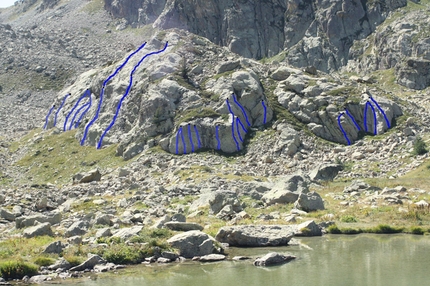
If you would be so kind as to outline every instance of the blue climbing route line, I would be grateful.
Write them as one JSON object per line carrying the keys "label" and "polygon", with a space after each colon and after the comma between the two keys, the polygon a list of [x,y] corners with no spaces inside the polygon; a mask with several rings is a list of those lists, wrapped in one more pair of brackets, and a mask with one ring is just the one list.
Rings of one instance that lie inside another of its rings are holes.
{"label": "blue climbing route line", "polygon": [[198,148],[200,149],[201,147],[201,143],[198,130],[196,125],[194,125],[194,130],[197,138],[198,144]]}
{"label": "blue climbing route line", "polygon": [[376,112],[372,104],[368,101],[367,101],[365,106],[364,113],[364,120],[365,132],[368,132],[367,121],[367,111],[369,105],[371,109],[372,110],[374,119],[374,135],[377,135],[377,119]]}
{"label": "blue climbing route line", "polygon": [[219,136],[219,125],[216,125],[215,136],[216,134],[217,146],[217,150],[220,150],[221,148],[221,142]]}
{"label": "blue climbing route line", "polygon": [[236,128],[238,136],[241,142],[243,142],[243,137],[242,139],[241,133],[239,129],[239,117],[236,117],[235,124],[236,122]]}
{"label": "blue climbing route line", "polygon": [[234,117],[234,114],[232,110],[228,99],[226,99],[226,103],[229,111]]}
{"label": "blue climbing route line", "polygon": [[49,118],[52,112],[55,107],[55,105],[53,105],[49,110],[48,114],[46,115],[45,122],[43,129],[46,129],[48,124]]}
{"label": "blue climbing route line", "polygon": [[70,123],[68,130],[70,130],[76,125],[76,121],[75,120],[78,114],[80,114],[83,109],[88,107],[88,106],[90,103],[90,101],[80,107],[75,113]]}
{"label": "blue climbing route line", "polygon": [[235,103],[238,105],[242,112],[242,113],[244,116],[248,126],[251,126],[250,122],[249,122],[247,114],[244,108],[238,101],[235,94],[233,94],[233,98]]}
{"label": "blue climbing route line", "polygon": [[264,117],[263,124],[266,124],[267,120],[267,108],[264,102],[264,100],[261,100],[261,103],[263,107],[264,111]]}
{"label": "blue climbing route line", "polygon": [[[235,122],[234,117],[235,117],[233,114],[233,119],[231,127],[232,137],[236,145],[238,152],[240,149],[239,142],[237,140],[235,134],[235,127],[234,129]],[[238,133],[240,133],[239,131]]]}
{"label": "blue climbing route line", "polygon": [[87,89],[81,97],[80,97],[66,117],[63,128],[63,131],[66,131],[67,129],[67,123],[70,117],[73,113],[79,104],[85,97],[90,96],[90,93],[88,89]]}
{"label": "blue climbing route line", "polygon": [[75,124],[75,128],[77,128],[79,125],[81,121],[87,112],[88,112],[92,105],[92,98],[90,93],[89,98],[89,102],[87,103],[87,107],[81,114],[79,118],[76,122]]}
{"label": "blue climbing route line", "polygon": [[105,130],[101,136],[97,145],[97,149],[100,149],[102,144],[103,140],[104,137],[107,133],[113,126],[114,125],[117,118],[123,102],[128,95],[131,89],[133,82],[133,75],[137,69],[146,58],[152,55],[161,53],[165,51],[168,45],[167,41],[163,49],[154,52],[148,53],[141,58],[140,60],[134,67],[130,74],[130,79],[129,84],[124,94],[120,100],[117,106],[116,112],[111,122],[107,128]]}
{"label": "blue climbing route line", "polygon": [[341,117],[345,114],[342,112],[338,117],[337,119],[338,123],[338,125],[344,136],[348,143],[349,146],[351,143],[345,131],[342,126],[341,121]]}
{"label": "blue climbing route line", "polygon": [[66,100],[71,94],[69,93],[67,93],[63,99],[63,100],[60,106],[57,110],[55,114],[54,121],[54,126],[53,124],[54,128],[56,126],[57,118],[58,114],[64,105]]}
{"label": "blue climbing route line", "polygon": [[189,140],[191,144],[191,151],[193,154],[194,150],[194,146],[191,130],[191,126],[192,125],[188,124],[188,134]]}
{"label": "blue climbing route line", "polygon": [[248,131],[242,123],[239,117],[237,117],[236,121],[238,122],[242,129],[245,133],[248,133]]}
{"label": "blue climbing route line", "polygon": [[388,128],[391,128],[390,123],[387,117],[385,112],[384,111],[376,101],[373,97],[370,96],[370,100],[371,99],[374,104],[375,102],[375,104],[383,116],[386,122]]}
{"label": "blue climbing route line", "polygon": [[182,127],[180,127],[177,132],[176,139],[176,153],[178,156],[179,152],[179,147],[178,149],[179,142],[179,138],[181,130]]}
{"label": "blue climbing route line", "polygon": [[117,75],[117,74],[128,62],[130,58],[141,50],[146,45],[145,41],[137,50],[130,54],[122,64],[103,82],[102,87],[100,93],[100,97],[96,112],[96,113],[92,119],[86,126],[84,130],[83,136],[80,143],[82,147],[82,145],[84,145],[89,129],[94,123],[98,118],[100,113],[101,107],[103,101],[104,89],[107,84],[113,77]]}
{"label": "blue climbing route line", "polygon": [[180,127],[180,132],[181,138],[183,145],[183,154],[187,154],[186,149],[186,144],[183,132],[182,131],[182,127]]}
{"label": "blue climbing route line", "polygon": [[356,121],[354,117],[350,113],[346,108],[345,111],[347,115],[348,115],[350,119],[351,119],[358,130],[362,130],[361,129],[359,125]]}

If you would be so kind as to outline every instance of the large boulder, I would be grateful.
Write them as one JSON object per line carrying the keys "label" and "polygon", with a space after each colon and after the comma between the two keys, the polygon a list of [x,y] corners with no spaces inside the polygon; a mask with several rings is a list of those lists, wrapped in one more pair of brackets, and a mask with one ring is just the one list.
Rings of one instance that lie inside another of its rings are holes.
{"label": "large boulder", "polygon": [[81,220],[75,222],[66,230],[65,235],[66,237],[70,237],[79,235],[83,235],[87,233],[89,226],[89,222],[87,221]]}
{"label": "large boulder", "polygon": [[61,213],[57,212],[49,215],[35,214],[37,215],[25,216],[16,218],[15,222],[16,228],[22,228],[30,226],[33,226],[36,221],[42,223],[49,222],[52,226],[61,222],[62,217]]}
{"label": "large boulder", "polygon": [[323,210],[324,208],[324,203],[321,197],[318,193],[314,192],[310,192],[305,194],[304,193],[300,194],[300,195],[297,201],[295,202],[294,207],[296,208],[307,212],[319,210]]}
{"label": "large boulder", "polygon": [[49,236],[53,236],[53,234],[50,223],[46,222],[47,223],[41,223],[32,227],[30,227],[24,230],[23,232],[23,236],[26,238],[30,238],[38,236],[42,236],[46,235]]}
{"label": "large boulder", "polygon": [[196,223],[189,222],[185,222],[169,221],[171,222],[166,222],[164,225],[165,227],[174,231],[180,231],[203,230],[203,227],[200,225]]}
{"label": "large boulder", "polygon": [[294,227],[285,225],[244,225],[242,226],[228,226],[220,228],[216,236],[216,240],[223,243],[228,243],[230,246],[247,247],[278,246],[287,245],[290,240],[294,235]]}
{"label": "large boulder", "polygon": [[113,236],[113,237],[117,237],[122,239],[126,239],[131,237],[134,236],[138,235],[138,234],[143,228],[143,226],[132,226],[134,227],[127,228],[123,228],[117,231]]}
{"label": "large boulder", "polygon": [[210,254],[215,251],[214,238],[200,231],[194,230],[196,231],[190,231],[175,235],[169,239],[167,241],[172,247],[178,249],[180,256],[187,258],[191,258],[195,256],[202,256]]}
{"label": "large boulder", "polygon": [[268,205],[276,204],[277,203],[281,204],[292,203],[296,201],[301,193],[306,193],[309,191],[308,186],[308,179],[304,175],[298,174],[294,174],[296,175],[291,175],[277,182],[272,189],[272,190],[263,195],[262,200]]}
{"label": "large boulder", "polygon": [[296,226],[295,236],[321,236],[322,234],[322,230],[320,226],[316,224],[312,219],[311,221],[307,221],[297,225]]}
{"label": "large boulder", "polygon": [[215,191],[217,192],[213,193],[209,199],[210,211],[211,214],[216,214],[220,212],[225,206],[230,205],[233,207],[233,211],[238,212],[242,211],[242,207],[236,193],[232,191]]}
{"label": "large boulder", "polygon": [[288,256],[274,252],[271,252],[262,257],[255,260],[253,264],[256,266],[266,266],[282,264],[287,262],[296,258],[295,256],[287,255]]}
{"label": "large boulder", "polygon": [[70,271],[82,271],[86,269],[93,269],[95,265],[101,264],[105,264],[106,262],[103,258],[98,255],[94,255],[92,256],[82,263],[81,264],[74,267],[70,268]]}
{"label": "large boulder", "polygon": [[73,179],[73,184],[86,183],[92,182],[95,181],[100,181],[101,177],[101,174],[99,170],[97,169],[96,169],[83,173],[78,173],[73,176],[72,181]]}
{"label": "large boulder", "polygon": [[321,181],[331,181],[337,176],[338,172],[342,170],[342,166],[338,164],[328,163],[323,163],[316,167],[310,172],[309,176],[311,180],[316,181],[320,180]]}

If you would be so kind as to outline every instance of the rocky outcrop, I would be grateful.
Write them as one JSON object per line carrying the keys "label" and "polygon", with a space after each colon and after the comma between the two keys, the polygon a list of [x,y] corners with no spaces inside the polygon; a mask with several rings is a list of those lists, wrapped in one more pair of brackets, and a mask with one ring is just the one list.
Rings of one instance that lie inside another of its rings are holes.
{"label": "rocky outcrop", "polygon": [[280,246],[287,245],[290,240],[294,235],[294,227],[283,225],[245,225],[243,226],[228,226],[220,228],[216,236],[216,240],[223,243],[228,243],[230,246],[247,247]]}
{"label": "rocky outcrop", "polygon": [[301,174],[295,174],[282,179],[276,183],[272,189],[264,194],[261,200],[268,205],[277,204],[283,204],[294,203],[298,198],[301,193],[308,193],[308,178]]}
{"label": "rocky outcrop", "polygon": [[310,192],[305,194],[304,193],[300,194],[294,206],[296,208],[307,212],[319,210],[323,210],[325,207],[324,208],[324,203],[321,197],[318,193],[314,192]]}
{"label": "rocky outcrop", "polygon": [[200,1],[180,0],[159,1],[155,4],[146,0],[133,1],[127,0],[117,1],[105,0],[105,8],[117,17],[125,18],[131,25],[144,24],[154,22],[154,26],[161,29],[180,28],[204,37],[219,45],[226,46],[233,52],[245,57],[258,59],[273,56],[284,50],[286,51],[286,61],[290,64],[301,67],[312,66],[325,71],[337,69],[346,64],[350,47],[355,39],[361,39],[372,33],[378,24],[384,21],[389,12],[406,5],[406,0],[386,1],[371,1],[361,2],[356,0],[340,1],[324,1],[316,2],[308,0],[297,0],[286,3],[275,1],[252,2],[242,1],[233,3],[229,1]]}

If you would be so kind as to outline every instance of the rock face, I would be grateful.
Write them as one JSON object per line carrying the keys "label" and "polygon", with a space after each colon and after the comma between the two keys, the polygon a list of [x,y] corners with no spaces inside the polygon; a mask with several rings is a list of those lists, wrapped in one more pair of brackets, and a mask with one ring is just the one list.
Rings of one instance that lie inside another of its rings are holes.
{"label": "rock face", "polygon": [[258,2],[241,1],[233,3],[226,0],[218,1],[212,0],[208,1],[174,0],[153,2],[146,0],[133,1],[129,0],[116,1],[108,0],[105,6],[114,16],[127,19],[132,25],[152,23],[155,27],[164,29],[175,28],[183,29],[204,37],[219,45],[227,46],[231,51],[245,57],[258,59],[273,56],[286,49],[286,59],[290,64],[301,67],[312,66],[325,71],[334,70],[346,64],[349,51],[354,39],[361,39],[372,33],[378,24],[384,21],[389,12],[395,9],[406,5],[406,0],[402,0],[378,2],[373,1],[361,2],[356,0],[340,1],[321,1],[299,0],[282,3],[274,0]]}
{"label": "rock face", "polygon": [[200,231],[189,231],[184,233],[178,234],[170,238],[167,242],[174,248],[179,249],[179,255],[187,258],[191,258],[195,256],[201,256],[208,255],[213,253],[215,249],[214,244],[214,239],[208,235]]}
{"label": "rock face", "polygon": [[278,254],[280,253],[278,253],[272,252],[267,254],[260,258],[258,258],[252,263],[256,266],[266,266],[282,264],[292,260],[296,258],[295,256]]}
{"label": "rock face", "polygon": [[249,225],[245,226],[229,226],[220,228],[216,236],[216,240],[223,243],[228,243],[230,246],[247,247],[278,246],[287,245],[290,240],[294,235],[294,228],[289,226],[275,225]]}

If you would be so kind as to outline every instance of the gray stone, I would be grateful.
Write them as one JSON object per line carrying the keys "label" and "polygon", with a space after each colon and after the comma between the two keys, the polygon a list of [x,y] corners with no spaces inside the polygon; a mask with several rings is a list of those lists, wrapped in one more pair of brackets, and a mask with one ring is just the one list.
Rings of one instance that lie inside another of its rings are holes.
{"label": "gray stone", "polygon": [[95,273],[96,272],[105,272],[116,269],[115,264],[113,263],[107,263],[105,264],[98,264],[93,267]]}
{"label": "gray stone", "polygon": [[279,246],[287,245],[290,240],[294,235],[295,227],[283,225],[244,225],[242,226],[228,226],[220,228],[216,236],[216,240],[223,243],[227,243],[231,246],[246,247]]}
{"label": "gray stone", "polygon": [[104,237],[108,237],[112,235],[111,229],[109,228],[100,228],[102,229],[98,229],[95,235],[96,238]]}
{"label": "gray stone", "polygon": [[232,191],[215,191],[217,192],[213,193],[209,199],[210,211],[211,214],[216,214],[227,205],[231,205],[232,206],[234,211],[239,213],[242,209],[241,205],[236,193]]}
{"label": "gray stone", "polygon": [[178,234],[167,240],[171,247],[178,249],[179,255],[188,258],[192,258],[196,256],[202,256],[207,255],[213,253],[215,249],[214,244],[214,239],[208,235],[200,231],[189,231],[179,234]]}
{"label": "gray stone", "polygon": [[196,223],[188,222],[189,223],[185,222],[172,221],[168,222],[167,222],[163,225],[167,228],[176,231],[182,231],[199,230],[203,230],[203,227],[200,225]]}
{"label": "gray stone", "polygon": [[94,169],[85,173],[78,173],[74,175],[72,179],[73,183],[74,184],[87,183],[95,181],[100,181],[101,177],[101,174],[99,170],[98,169]]}
{"label": "gray stone", "polygon": [[49,244],[43,251],[43,253],[50,254],[50,253],[55,254],[61,254],[63,250],[66,246],[66,245],[61,242],[61,241],[57,241]]}
{"label": "gray stone", "polygon": [[26,238],[31,238],[33,237],[46,235],[49,236],[53,236],[53,234],[50,223],[46,222],[47,223],[41,223],[32,227],[30,227],[24,230],[23,232],[23,236]]}
{"label": "gray stone", "polygon": [[81,244],[83,240],[82,236],[77,235],[75,236],[69,237],[67,240],[68,243],[73,245],[77,245]]}
{"label": "gray stone", "polygon": [[16,217],[14,214],[5,209],[1,208],[0,211],[0,217],[6,220],[11,221],[15,221]]}
{"label": "gray stone", "polygon": [[162,257],[170,260],[170,261],[174,261],[179,258],[179,255],[177,253],[169,251],[165,251],[161,253],[161,255]]}
{"label": "gray stone", "polygon": [[278,254],[280,253],[271,252],[262,257],[255,260],[253,264],[256,266],[266,266],[282,264],[292,260],[296,258],[295,256]]}
{"label": "gray stone", "polygon": [[212,262],[225,260],[226,256],[221,254],[208,254],[210,255],[205,255],[200,257],[199,261],[204,262]]}
{"label": "gray stone", "polygon": [[186,218],[185,215],[178,213],[173,215],[172,214],[171,221],[183,222],[186,222]]}
{"label": "gray stone", "polygon": [[86,269],[93,269],[95,265],[101,264],[105,264],[106,262],[103,258],[97,255],[93,255],[84,262],[77,266],[70,268],[70,271],[82,271]]}
{"label": "gray stone", "polygon": [[229,71],[233,70],[240,66],[240,61],[238,60],[234,60],[236,61],[230,61],[224,62],[220,64],[216,67],[217,74],[220,74]]}
{"label": "gray stone", "polygon": [[73,223],[66,231],[64,235],[67,237],[78,236],[86,234],[88,230],[89,226],[89,222],[87,221],[80,220]]}
{"label": "gray stone", "polygon": [[310,179],[314,181],[320,180],[321,181],[331,181],[337,176],[338,172],[342,170],[342,166],[338,164],[327,163],[323,163],[313,169],[309,174]]}
{"label": "gray stone", "polygon": [[322,230],[312,219],[311,221],[307,221],[297,225],[297,229],[295,233],[295,236],[321,236],[322,234]]}
{"label": "gray stone", "polygon": [[271,74],[271,78],[275,80],[281,81],[286,79],[290,76],[291,72],[291,69],[287,67],[283,66],[281,67],[280,67]]}
{"label": "gray stone", "polygon": [[308,212],[312,211],[321,210],[325,209],[323,200],[322,199],[318,193],[314,192],[310,192],[305,194],[302,193],[297,200],[294,205],[295,208]]}
{"label": "gray stone", "polygon": [[42,223],[48,222],[52,225],[59,224],[61,221],[61,217],[62,219],[61,213],[58,212],[50,215],[46,215],[38,214],[24,217],[20,217],[16,218],[15,222],[16,224],[16,228],[22,228],[34,225],[35,221]]}
{"label": "gray stone", "polygon": [[61,257],[52,265],[48,266],[48,269],[51,270],[55,270],[60,269],[67,270],[71,268],[71,265],[65,258]]}
{"label": "gray stone", "polygon": [[126,239],[130,238],[130,237],[138,235],[138,234],[143,228],[143,226],[132,226],[134,227],[127,228],[123,228],[114,233],[112,237],[117,237],[125,240]]}
{"label": "gray stone", "polygon": [[162,257],[158,257],[157,259],[157,263],[170,263],[171,261],[170,259]]}

